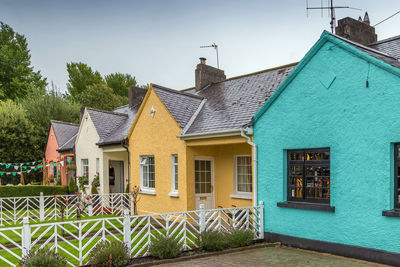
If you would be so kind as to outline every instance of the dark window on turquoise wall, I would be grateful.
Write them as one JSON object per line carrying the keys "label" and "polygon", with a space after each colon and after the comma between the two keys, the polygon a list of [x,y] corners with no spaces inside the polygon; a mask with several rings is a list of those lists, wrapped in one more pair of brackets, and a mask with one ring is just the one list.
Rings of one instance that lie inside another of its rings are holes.
{"label": "dark window on turquoise wall", "polygon": [[395,179],[394,184],[394,189],[395,187],[394,194],[394,203],[395,209],[400,209],[400,143],[396,143],[398,144],[395,144],[395,153],[394,157],[395,161],[394,165],[395,169],[394,178]]}
{"label": "dark window on turquoise wall", "polygon": [[317,203],[330,203],[330,148],[324,148],[322,149],[314,149],[292,150],[287,150],[288,161],[288,201],[316,202]]}

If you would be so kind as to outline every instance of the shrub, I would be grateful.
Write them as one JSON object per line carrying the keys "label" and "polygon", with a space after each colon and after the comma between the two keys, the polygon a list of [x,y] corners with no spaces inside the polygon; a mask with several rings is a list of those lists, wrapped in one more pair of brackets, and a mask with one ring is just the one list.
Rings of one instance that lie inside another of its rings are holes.
{"label": "shrub", "polygon": [[39,196],[41,191],[42,193],[43,191],[43,195],[64,195],[68,194],[68,187],[66,186],[55,186],[33,185],[25,185],[23,186],[0,186],[0,197],[14,197],[35,196]]}
{"label": "shrub", "polygon": [[77,192],[78,190],[78,188],[74,178],[72,176],[69,181],[69,182],[68,188],[69,192],[73,193],[71,192]]}
{"label": "shrub", "polygon": [[151,255],[157,258],[161,259],[174,258],[178,256],[180,254],[181,250],[181,246],[177,240],[171,237],[167,237],[161,236],[151,244],[149,250]]}
{"label": "shrub", "polygon": [[95,195],[99,194],[97,189],[96,186],[92,185],[91,190],[91,194],[93,195],[97,194]]}
{"label": "shrub", "polygon": [[19,264],[20,266],[25,267],[46,267],[50,266],[55,267],[63,267],[67,266],[67,264],[64,258],[63,258],[57,253],[44,248],[45,249],[31,250],[29,253],[26,257],[22,258],[20,263]]}
{"label": "shrub", "polygon": [[227,238],[225,234],[218,232],[206,232],[201,235],[200,242],[200,247],[202,250],[211,251],[217,251],[222,250],[226,247],[227,243]]}
{"label": "shrub", "polygon": [[116,241],[109,243],[101,243],[93,249],[91,253],[91,257],[90,264],[97,266],[110,266],[109,260],[111,255],[112,262],[112,266],[116,267],[123,266],[129,263],[130,257],[130,253],[129,255],[128,249],[123,243]]}
{"label": "shrub", "polygon": [[248,230],[234,230],[231,235],[228,236],[228,243],[229,247],[234,248],[245,246],[249,245],[252,241],[254,238],[254,234],[252,231]]}

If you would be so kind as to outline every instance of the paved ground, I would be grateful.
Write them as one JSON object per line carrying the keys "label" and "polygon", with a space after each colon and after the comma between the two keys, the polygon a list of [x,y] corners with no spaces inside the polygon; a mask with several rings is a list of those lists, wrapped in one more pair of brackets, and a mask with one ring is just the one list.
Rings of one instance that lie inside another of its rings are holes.
{"label": "paved ground", "polygon": [[266,247],[227,254],[191,260],[190,261],[178,262],[160,265],[165,267],[170,266],[191,266],[189,267],[206,266],[208,267],[213,266],[242,266],[240,267],[249,266],[301,266],[308,267],[313,266],[358,267],[365,266],[369,267],[386,266],[383,265],[337,256],[292,248],[278,247]]}

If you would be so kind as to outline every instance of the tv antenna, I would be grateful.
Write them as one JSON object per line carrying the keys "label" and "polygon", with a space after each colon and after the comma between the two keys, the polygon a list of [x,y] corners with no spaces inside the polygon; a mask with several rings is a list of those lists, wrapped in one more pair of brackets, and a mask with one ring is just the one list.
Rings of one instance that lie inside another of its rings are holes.
{"label": "tv antenna", "polygon": [[319,7],[309,7],[308,2],[308,0],[306,0],[306,4],[307,16],[308,18],[308,11],[311,10],[321,10],[321,17],[323,14],[323,10],[327,9],[329,13],[330,10],[330,15],[331,19],[330,23],[331,27],[331,32],[334,33],[334,30],[336,26],[336,22],[335,11],[337,9],[349,9],[360,10],[362,9],[355,8],[348,6],[336,6],[333,4],[333,0],[328,0],[328,4],[327,6],[323,6],[323,0],[321,0],[321,6]]}
{"label": "tv antenna", "polygon": [[200,48],[214,48],[216,50],[217,62],[217,67],[219,70],[219,62],[218,49],[218,45],[214,42],[213,44],[204,46],[200,46]]}

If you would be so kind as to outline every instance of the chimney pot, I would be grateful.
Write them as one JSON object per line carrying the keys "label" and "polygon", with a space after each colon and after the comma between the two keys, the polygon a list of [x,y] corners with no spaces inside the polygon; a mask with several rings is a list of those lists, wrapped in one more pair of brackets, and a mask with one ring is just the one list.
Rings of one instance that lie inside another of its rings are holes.
{"label": "chimney pot", "polygon": [[205,65],[206,63],[206,58],[202,57],[198,58],[200,59],[200,64],[201,64]]}

